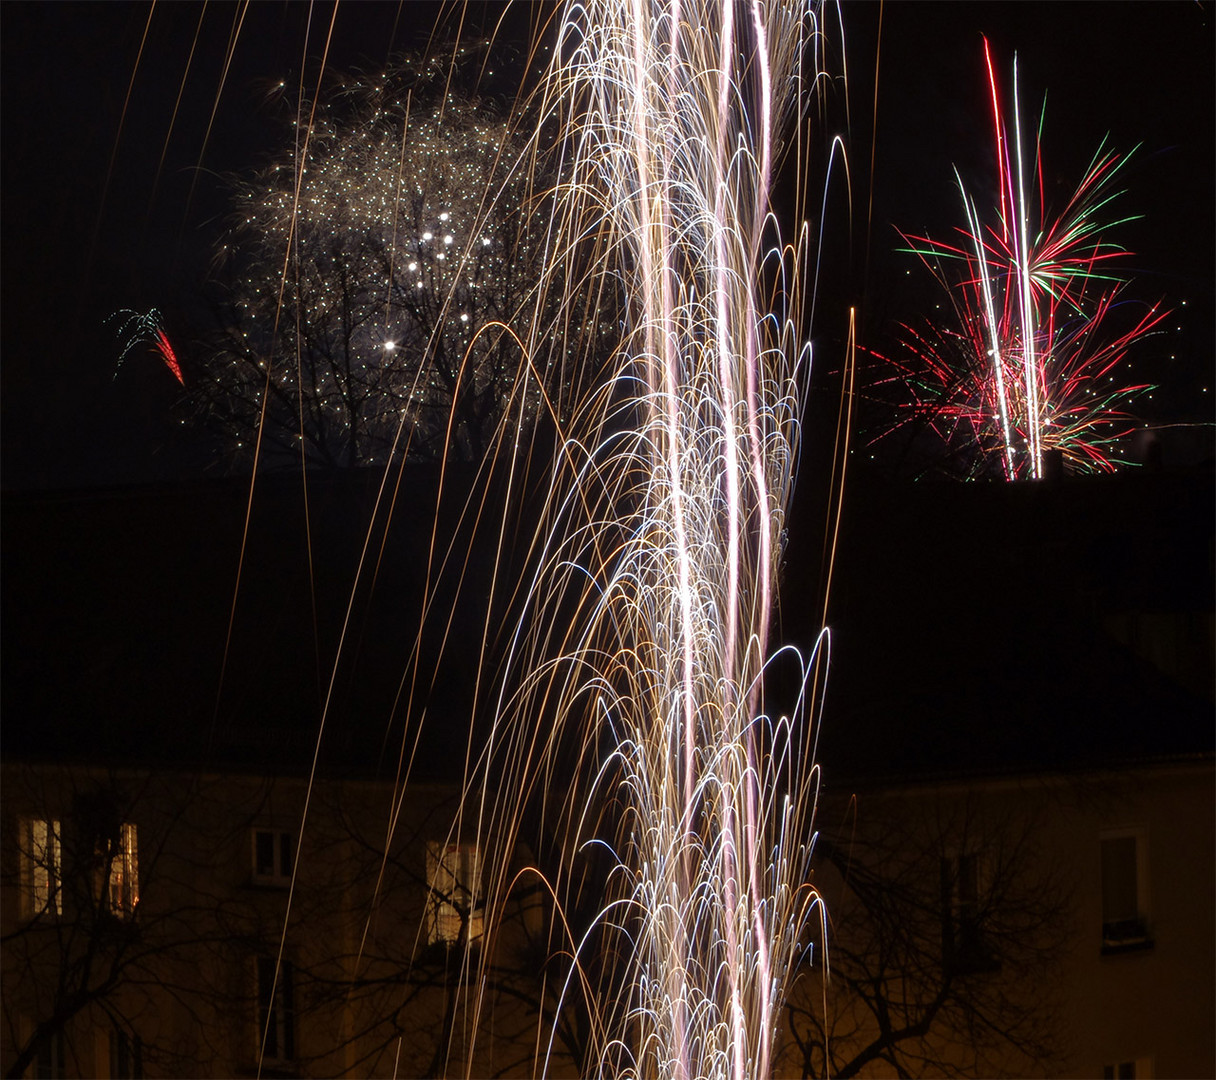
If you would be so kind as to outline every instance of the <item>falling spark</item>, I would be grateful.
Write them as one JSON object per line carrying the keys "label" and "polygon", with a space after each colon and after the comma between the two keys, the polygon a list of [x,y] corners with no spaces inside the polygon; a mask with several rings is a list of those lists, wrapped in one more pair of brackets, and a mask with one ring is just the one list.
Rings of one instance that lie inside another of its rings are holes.
{"label": "falling spark", "polygon": [[151,344],[159,354],[170,371],[181,385],[185,385],[179,362],[171,343],[163,327],[159,311],[153,307],[146,314],[124,309],[116,313],[111,319],[123,318],[118,333],[122,346],[118,364],[122,364],[133,349],[142,344]]}
{"label": "falling spark", "polygon": [[[561,224],[577,266],[585,240],[607,288],[621,290],[626,314],[607,377],[583,399],[566,431],[542,526],[543,549],[509,658],[520,685],[499,703],[482,822],[485,839],[516,835],[523,792],[545,791],[546,815],[565,823],[567,863],[552,889],[572,902],[582,882],[576,860],[590,850],[611,853],[610,894],[595,925],[569,946],[576,960],[564,993],[594,1001],[596,1045],[587,1068],[598,1075],[740,1078],[769,1074],[786,989],[805,953],[806,926],[821,906],[808,880],[816,783],[805,687],[790,716],[770,717],[764,694],[784,524],[796,461],[801,389],[810,361],[802,340],[801,248],[783,248],[768,201],[782,139],[814,81],[807,42],[816,37],[812,10],[792,3],[598,3],[568,7],[549,93],[569,118],[573,174]],[[501,908],[512,883],[505,848],[490,879],[487,910]]]}

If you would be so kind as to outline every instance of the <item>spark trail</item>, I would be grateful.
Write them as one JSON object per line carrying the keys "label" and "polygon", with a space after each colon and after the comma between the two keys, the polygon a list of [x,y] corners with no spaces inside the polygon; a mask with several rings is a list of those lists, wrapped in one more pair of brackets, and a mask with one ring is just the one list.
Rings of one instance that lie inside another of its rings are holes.
{"label": "spark trail", "polygon": [[[815,784],[804,700],[788,719],[767,716],[764,692],[783,528],[796,460],[801,386],[810,358],[801,345],[803,248],[783,249],[768,201],[783,136],[815,84],[810,62],[813,12],[793,3],[614,3],[603,0],[567,9],[550,91],[552,108],[567,110],[572,173],[562,227],[574,265],[589,265],[624,297],[624,330],[605,377],[576,410],[548,499],[542,553],[510,659],[523,684],[500,708],[495,738],[495,795],[483,809],[483,834],[509,846],[526,792],[547,792],[545,814],[564,825],[570,859],[553,891],[570,906],[582,882],[574,861],[589,849],[610,851],[613,891],[593,933],[570,943],[576,960],[564,992],[594,1001],[595,1047],[587,1067],[601,1076],[734,1077],[768,1076],[784,995],[818,899],[807,883]],[[488,909],[499,907],[511,883],[505,870],[490,876]]]}
{"label": "spark trail", "polygon": [[902,356],[887,359],[887,385],[897,385],[912,396],[902,424],[921,417],[953,451],[963,454],[968,475],[996,474],[1007,480],[1042,477],[1047,453],[1059,453],[1068,469],[1077,472],[1113,471],[1119,460],[1119,442],[1136,427],[1127,405],[1149,385],[1127,383],[1116,373],[1131,347],[1159,324],[1169,312],[1157,305],[1134,312],[1122,294],[1126,284],[1113,262],[1127,253],[1106,238],[1109,229],[1125,222],[1105,216],[1120,192],[1114,187],[1127,158],[1101,144],[1075,191],[1060,211],[1050,212],[1042,183],[1040,148],[1036,137],[1033,162],[1027,156],[1015,61],[1013,70],[1012,125],[1008,122],[988,46],[985,42],[997,167],[998,202],[986,220],[956,172],[966,222],[952,242],[907,235],[908,251],[918,256],[949,296],[953,322],[905,329]]}
{"label": "spark trail", "polygon": [[117,334],[122,342],[122,349],[118,363],[120,367],[133,349],[142,344],[151,344],[179,383],[184,385],[184,380],[178,359],[163,326],[160,313],[155,307],[144,313],[124,309],[116,313],[112,318],[123,318]]}

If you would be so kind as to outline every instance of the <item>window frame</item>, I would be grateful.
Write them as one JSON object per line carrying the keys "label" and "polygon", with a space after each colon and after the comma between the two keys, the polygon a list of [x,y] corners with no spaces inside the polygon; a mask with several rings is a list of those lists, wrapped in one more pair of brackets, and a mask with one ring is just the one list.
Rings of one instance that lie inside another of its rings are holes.
{"label": "window frame", "polygon": [[135,913],[140,902],[138,847],[138,829],[134,822],[120,821],[116,836],[117,846],[101,853],[106,862],[102,896],[102,902],[108,912],[119,918],[131,918]]}
{"label": "window frame", "polygon": [[[283,889],[290,887],[295,866],[296,852],[296,840],[294,831],[266,826],[255,826],[250,829],[251,881],[255,886]],[[259,837],[270,837],[272,871],[267,873],[262,870],[258,846]]]}
{"label": "window frame", "polygon": [[[1151,909],[1150,905],[1148,831],[1144,825],[1100,830],[1099,837],[1099,880],[1101,951],[1102,955],[1115,955],[1152,948],[1154,943],[1151,927]],[[1136,914],[1133,918],[1107,919],[1107,873],[1105,859],[1105,846],[1108,842],[1134,839],[1134,851]]]}
{"label": "window frame", "polygon": [[[987,857],[982,850],[960,849],[946,852],[941,859],[940,897],[942,930],[942,964],[950,974],[960,976],[983,974],[999,971],[1001,962],[988,949],[983,925],[984,901],[989,884],[990,870]],[[972,883],[974,895],[964,898],[961,886],[965,880]]]}
{"label": "window frame", "polygon": [[61,820],[22,815],[19,819],[19,839],[20,861],[19,876],[21,918],[34,921],[44,915],[63,916],[63,861]]}
{"label": "window frame", "polygon": [[471,946],[480,945],[484,930],[484,916],[480,903],[481,852],[478,845],[444,841],[428,841],[426,845],[426,866],[427,896],[424,920],[427,945],[450,948],[463,942]]}
{"label": "window frame", "polygon": [[261,955],[254,958],[254,975],[256,1008],[255,1059],[263,1063],[283,1065],[297,1061],[298,1048],[296,1034],[296,991],[293,966],[288,958],[277,959],[273,956]]}

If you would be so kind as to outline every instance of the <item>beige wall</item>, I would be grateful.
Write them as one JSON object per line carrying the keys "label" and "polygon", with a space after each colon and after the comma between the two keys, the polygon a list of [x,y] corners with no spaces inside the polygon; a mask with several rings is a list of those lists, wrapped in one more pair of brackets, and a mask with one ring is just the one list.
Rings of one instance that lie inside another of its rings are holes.
{"label": "beige wall", "polygon": [[[94,988],[107,981],[107,964],[115,971],[114,985],[73,1015],[66,1028],[66,1075],[107,1077],[112,1026],[107,1009],[126,1019],[144,1042],[144,1075],[235,1076],[256,1074],[259,1042],[255,964],[257,955],[275,955],[285,923],[284,956],[295,970],[295,1061],[287,1068],[294,1076],[416,1076],[431,1063],[459,964],[458,953],[431,947],[420,934],[427,893],[425,843],[448,838],[456,806],[452,790],[417,785],[397,816],[387,861],[382,858],[393,804],[391,784],[319,781],[297,854],[298,872],[288,921],[286,888],[265,887],[253,881],[252,829],[300,831],[306,791],[302,780],[234,775],[211,776],[12,765],[4,766],[2,930],[15,936],[4,948],[2,972],[5,1026],[0,1031],[0,1065],[7,1071],[35,1021],[52,1014],[61,977]],[[74,813],[83,793],[112,789],[124,802],[122,817],[138,826],[140,893],[138,917],[126,923],[93,919],[88,898],[65,896],[65,914],[31,924],[20,914],[20,851],[17,823],[23,815],[63,821],[65,882],[72,882]],[[498,994],[475,1013],[456,1002],[450,1042],[442,1056],[458,1071],[474,1034],[480,1034],[473,1072],[517,1061],[521,1076],[533,1071],[534,1024],[518,995]],[[519,930],[509,930],[499,940],[502,957],[520,948]],[[81,978],[81,964],[91,946],[97,953],[89,978]],[[536,968],[521,973],[519,990],[537,981]]]}
{"label": "beige wall", "polygon": [[[913,1041],[920,1075],[938,1075],[946,1062],[968,1075],[1102,1076],[1103,1065],[1137,1059],[1157,1077],[1215,1076],[1213,899],[1216,894],[1215,789],[1211,761],[1106,774],[872,791],[824,798],[817,823],[825,841],[846,838],[857,858],[916,885],[924,902],[922,931],[940,966],[937,869],[941,856],[966,847],[997,852],[987,871],[1017,870],[1009,894],[1019,903],[1039,897],[1063,906],[1042,940],[1057,943],[1035,954],[1029,930],[1020,942],[1015,918],[1005,930],[1026,952],[994,974],[969,975],[983,1000],[1026,1010],[1024,1020],[1059,1052],[1051,1062],[1037,1064],[997,1041],[976,1052],[958,1028],[935,1026]],[[252,827],[299,830],[305,791],[300,780],[34,767],[5,765],[0,929],[9,939],[2,957],[4,1027],[0,1031],[0,1063],[6,1071],[34,1019],[47,1014],[65,956],[78,960],[86,945],[69,905],[64,917],[27,932],[20,916],[17,821],[23,815],[56,817],[68,824],[80,793],[107,787],[125,793],[139,836],[141,895],[138,928],[114,989],[73,1017],[67,1028],[68,1075],[104,1077],[109,1074],[111,1007],[131,1022],[146,1044],[145,1075],[254,1075],[257,1056],[254,956],[277,945],[286,912],[286,890],[252,885]],[[424,840],[444,838],[456,804],[447,789],[417,787],[402,810],[387,864],[381,858],[392,799],[389,784],[323,782],[314,790],[284,954],[296,965],[296,1074],[322,1076],[417,1075],[429,1063],[452,990],[434,953],[419,947],[426,892]],[[509,971],[474,1008],[456,1008],[448,1064],[452,1073],[533,1075],[538,1072],[535,1005],[541,964],[524,931],[543,932],[544,919],[508,920],[494,955]],[[1103,956],[1100,836],[1119,829],[1143,830],[1152,949]],[[843,971],[843,944],[864,934],[864,923],[835,869],[819,858],[814,882],[828,900],[830,944]],[[874,1036],[871,1016],[843,994],[838,976],[826,988],[836,1067]],[[800,977],[795,1001],[823,1016],[821,970],[810,964]],[[788,1031],[782,1041],[779,1075],[801,1075],[800,1060]],[[892,1064],[878,1058],[859,1075],[892,1075]],[[551,1074],[578,1075],[560,1049]],[[888,989],[896,997],[915,988],[902,975]],[[99,955],[108,959],[116,948],[111,937]]]}
{"label": "beige wall", "polygon": [[[995,932],[1004,934],[1011,956],[997,973],[969,975],[969,995],[992,1016],[1021,1021],[1026,1044],[1041,1038],[1053,1055],[1034,1059],[999,1037],[978,1048],[972,1034],[945,1012],[935,1015],[926,1035],[907,1039],[899,1066],[911,1075],[939,1076],[947,1066],[962,1075],[1102,1077],[1104,1066],[1134,1060],[1144,1076],[1185,1077],[1216,1076],[1216,944],[1213,934],[1216,887],[1216,784],[1209,760],[1085,776],[1010,779],[984,783],[862,791],[824,799],[817,822],[825,844],[840,842],[855,856],[854,875],[867,865],[902,885],[922,882],[919,902],[940,908],[940,886],[931,880],[942,856],[965,847],[989,851],[988,872],[1011,872],[1009,882],[984,885],[1005,892],[993,905],[1018,907]],[[843,1071],[880,1032],[872,1010],[845,988],[849,949],[875,951],[894,937],[876,932],[840,873],[822,854],[816,861],[816,883],[827,900],[832,971],[825,990],[834,1069]],[[1146,845],[1147,910],[1152,946],[1115,955],[1102,953],[1101,836],[1136,829]],[[893,1027],[926,1015],[935,986],[931,952],[941,944],[934,912],[927,912],[921,927],[925,979],[893,981],[884,991]],[[795,1004],[824,1014],[822,971],[816,967],[804,971]],[[791,1031],[782,1038],[782,1075],[802,1075],[802,1062]],[[894,1076],[893,1063],[875,1058],[857,1075]],[[891,969],[916,966],[916,956],[893,959]]]}
{"label": "beige wall", "polygon": [[[1055,841],[1075,864],[1077,891],[1075,905],[1081,932],[1061,974],[1066,1004],[1063,1018],[1070,1037],[1069,1055],[1061,1076],[1101,1077],[1103,1064],[1146,1059],[1157,1078],[1216,1076],[1216,941],[1212,932],[1216,907],[1216,835],[1213,824],[1216,801],[1211,764],[1128,771],[1097,785],[1096,797],[1077,806],[1074,813],[1058,822]],[[1099,838],[1105,830],[1141,829],[1147,842],[1148,886],[1148,926],[1154,942],[1151,949],[1104,956],[1099,945],[1102,910]]]}

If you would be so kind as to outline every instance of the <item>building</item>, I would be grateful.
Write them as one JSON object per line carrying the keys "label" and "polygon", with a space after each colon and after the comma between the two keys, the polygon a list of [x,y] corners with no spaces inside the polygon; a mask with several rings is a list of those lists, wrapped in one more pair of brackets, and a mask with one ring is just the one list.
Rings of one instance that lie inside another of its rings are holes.
{"label": "building", "polygon": [[781,1061],[790,1075],[1181,1077],[1216,1074],[1214,757],[1212,476],[1208,466],[1188,473],[1130,475],[1014,486],[928,485],[894,488],[864,474],[842,525],[830,674],[818,758],[823,768],[816,881],[828,902],[830,979],[811,966],[800,985]]}
{"label": "building", "polygon": [[[355,588],[356,569],[378,490],[373,478],[311,478],[314,573],[310,576],[298,476],[261,481],[252,520],[244,527],[247,484],[9,498],[4,513],[4,743],[0,894],[3,1000],[0,1064],[6,1074],[34,1076],[325,1076],[434,1075],[443,1070],[535,1072],[536,1013],[546,1008],[547,926],[525,874],[492,945],[484,939],[482,847],[461,808],[474,655],[460,649],[445,667],[411,653],[426,585],[427,533],[411,521],[414,505],[436,497],[429,475],[398,490],[407,528],[372,533],[382,555],[377,591]],[[362,637],[331,674],[344,621]],[[428,674],[416,701],[401,692],[413,661]],[[487,990],[471,1007],[465,990],[471,963]],[[233,600],[244,536],[244,582]],[[435,721],[421,731],[414,717],[425,708]]]}
{"label": "building", "polygon": [[[525,871],[500,937],[488,942],[481,893],[490,856],[459,810],[478,648],[452,649],[447,667],[411,651],[426,593],[449,588],[429,575],[433,487],[425,477],[398,491],[405,513],[377,527],[375,478],[314,479],[310,495],[314,563],[310,572],[297,476],[260,487],[247,531],[243,484],[69,496],[8,496],[3,516],[4,600],[2,891],[3,1070],[28,1076],[257,1075],[305,1076],[516,1075],[577,1075],[589,1018],[576,1015],[544,1044],[564,973],[541,889]],[[822,943],[800,978],[781,1043],[780,1074],[1178,1076],[1214,1073],[1213,562],[1210,471],[1028,485],[887,488],[867,477],[848,494],[831,618],[835,637],[818,759],[824,771],[814,883],[828,901],[830,982],[822,983]],[[810,635],[819,560],[791,551],[784,636]],[[473,560],[457,632],[481,634],[484,560]],[[355,578],[368,534],[377,554],[375,590]],[[520,872],[539,861],[524,848],[513,855]]]}

